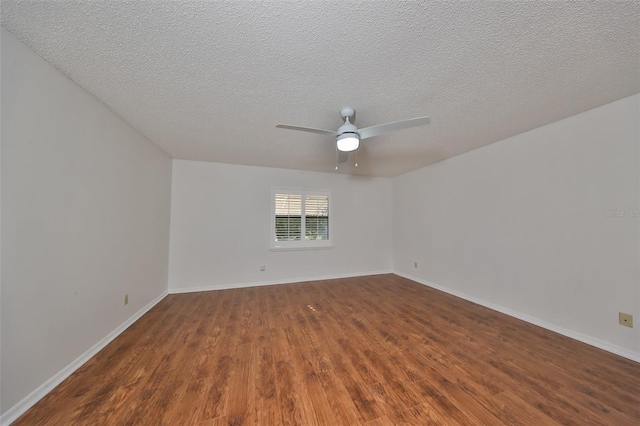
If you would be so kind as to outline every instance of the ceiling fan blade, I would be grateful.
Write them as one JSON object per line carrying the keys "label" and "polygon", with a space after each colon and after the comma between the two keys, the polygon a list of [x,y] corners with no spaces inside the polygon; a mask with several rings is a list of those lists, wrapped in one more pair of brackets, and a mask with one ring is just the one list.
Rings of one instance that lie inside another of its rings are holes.
{"label": "ceiling fan blade", "polygon": [[395,131],[407,128],[429,124],[431,121],[429,117],[420,117],[406,120],[372,126],[357,130],[360,135],[360,139],[364,139]]}
{"label": "ceiling fan blade", "polygon": [[338,152],[338,163],[344,163],[348,160],[349,152],[339,151]]}
{"label": "ceiling fan blade", "polygon": [[338,134],[337,132],[328,130],[312,128],[297,126],[281,124],[276,125],[277,129],[278,128],[293,130],[302,131],[320,134],[337,136]]}

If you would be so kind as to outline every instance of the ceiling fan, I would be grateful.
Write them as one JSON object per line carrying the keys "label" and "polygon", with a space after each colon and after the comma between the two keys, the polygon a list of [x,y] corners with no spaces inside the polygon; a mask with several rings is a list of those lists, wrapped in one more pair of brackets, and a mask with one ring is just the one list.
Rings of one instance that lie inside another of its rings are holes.
{"label": "ceiling fan", "polygon": [[281,124],[276,125],[277,128],[309,132],[318,134],[335,136],[337,141],[337,149],[339,152],[339,163],[346,162],[348,156],[348,152],[358,149],[361,140],[403,129],[418,126],[429,124],[431,120],[429,117],[420,117],[358,129],[352,122],[355,121],[355,109],[351,107],[346,107],[341,109],[340,114],[345,123],[335,131],[305,127],[291,125]]}

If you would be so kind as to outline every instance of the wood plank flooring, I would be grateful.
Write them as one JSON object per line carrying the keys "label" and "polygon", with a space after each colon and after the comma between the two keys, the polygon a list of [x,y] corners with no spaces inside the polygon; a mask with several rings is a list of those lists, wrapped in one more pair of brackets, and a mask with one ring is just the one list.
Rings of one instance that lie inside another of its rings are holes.
{"label": "wood plank flooring", "polygon": [[14,425],[372,425],[452,425],[640,425],[640,368],[639,364],[394,275],[381,275],[346,279],[176,295],[171,294],[16,421]]}

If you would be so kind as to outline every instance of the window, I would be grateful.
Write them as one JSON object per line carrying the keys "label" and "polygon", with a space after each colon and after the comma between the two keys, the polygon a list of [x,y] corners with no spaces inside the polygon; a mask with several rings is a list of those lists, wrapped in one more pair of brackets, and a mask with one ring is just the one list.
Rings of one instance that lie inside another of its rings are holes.
{"label": "window", "polygon": [[273,204],[271,226],[271,249],[301,249],[328,248],[332,246],[330,230],[330,193],[325,191],[313,191],[292,189],[274,188],[272,197]]}

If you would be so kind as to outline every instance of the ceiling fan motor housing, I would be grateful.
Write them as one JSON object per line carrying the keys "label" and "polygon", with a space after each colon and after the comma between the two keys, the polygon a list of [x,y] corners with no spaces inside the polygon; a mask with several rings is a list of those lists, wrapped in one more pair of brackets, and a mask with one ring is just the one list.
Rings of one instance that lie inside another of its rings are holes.
{"label": "ceiling fan motor housing", "polygon": [[349,122],[349,118],[346,118],[346,123],[341,126],[340,126],[338,130],[338,134],[341,135],[347,133],[351,133],[355,134],[359,139],[359,135],[357,127]]}

